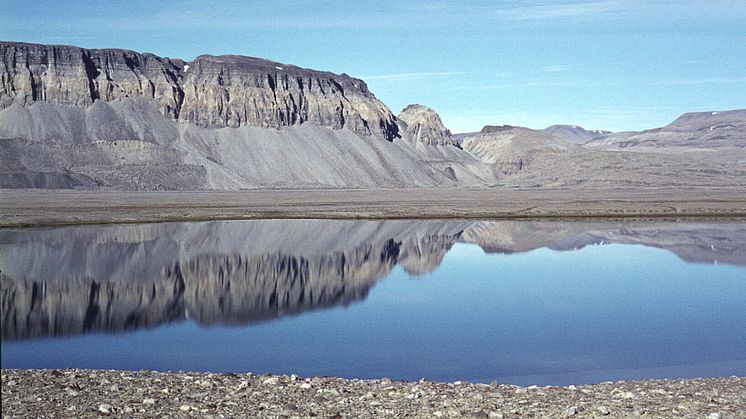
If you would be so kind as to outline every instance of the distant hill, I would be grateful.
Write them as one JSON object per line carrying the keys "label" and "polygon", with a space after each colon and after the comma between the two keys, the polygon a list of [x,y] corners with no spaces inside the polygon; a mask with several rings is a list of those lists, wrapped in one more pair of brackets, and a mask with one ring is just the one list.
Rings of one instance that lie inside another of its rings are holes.
{"label": "distant hill", "polygon": [[478,133],[478,131],[476,131],[472,132],[460,133],[453,134],[453,137],[460,143],[466,138],[470,136],[472,136]]}
{"label": "distant hill", "polygon": [[669,154],[612,150],[583,146],[562,140],[544,131],[506,125],[502,126],[485,126],[482,131],[463,140],[462,147],[486,163],[491,164],[500,185],[523,187],[560,187],[617,188],[657,186],[677,187],[699,185],[740,185],[746,177],[746,162],[741,161],[736,164],[722,164],[722,157],[717,155],[705,156],[694,154]]}
{"label": "distant hill", "polygon": [[663,127],[636,132],[623,132],[604,135],[587,142],[587,146],[601,149],[661,153],[683,153],[687,154],[698,153],[705,155],[718,156],[726,161],[739,161],[746,162],[746,109],[738,110],[685,113],[671,123]]}
{"label": "distant hill", "polygon": [[568,142],[578,144],[583,144],[594,138],[611,133],[611,131],[599,130],[587,130],[582,127],[575,125],[553,125],[543,129],[543,131],[549,134]]}

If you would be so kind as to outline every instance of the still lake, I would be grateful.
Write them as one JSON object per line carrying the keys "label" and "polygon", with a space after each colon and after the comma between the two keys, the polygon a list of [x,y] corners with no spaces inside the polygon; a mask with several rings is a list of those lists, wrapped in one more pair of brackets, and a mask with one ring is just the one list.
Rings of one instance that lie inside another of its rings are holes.
{"label": "still lake", "polygon": [[77,368],[275,373],[391,379],[490,382],[526,385],[557,385],[631,379],[746,375],[746,222],[426,221],[257,220],[15,229],[0,229],[0,277],[2,281],[2,368]]}

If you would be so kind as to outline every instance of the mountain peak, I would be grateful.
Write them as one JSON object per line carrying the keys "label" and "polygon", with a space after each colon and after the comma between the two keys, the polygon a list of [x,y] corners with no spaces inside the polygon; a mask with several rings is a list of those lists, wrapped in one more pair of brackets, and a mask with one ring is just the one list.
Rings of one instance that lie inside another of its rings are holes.
{"label": "mountain peak", "polygon": [[407,125],[406,130],[408,137],[413,140],[432,145],[452,145],[460,148],[457,141],[454,138],[450,130],[445,127],[437,113],[432,108],[417,104],[410,104],[402,110],[397,118],[402,121]]}

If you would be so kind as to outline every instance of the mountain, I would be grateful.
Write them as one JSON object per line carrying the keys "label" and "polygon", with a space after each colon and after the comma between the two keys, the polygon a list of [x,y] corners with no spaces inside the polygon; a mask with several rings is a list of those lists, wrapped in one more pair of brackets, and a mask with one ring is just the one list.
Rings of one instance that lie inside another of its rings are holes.
{"label": "mountain", "polygon": [[667,126],[647,131],[604,134],[581,146],[582,137],[597,134],[579,127],[553,126],[542,131],[510,126],[488,126],[478,133],[453,135],[434,110],[422,105],[409,105],[397,117],[369,91],[364,81],[346,75],[314,70],[252,57],[202,55],[190,61],[119,49],[87,49],[71,46],[0,42],[0,188],[60,188],[140,190],[236,190],[252,188],[374,188],[519,186],[523,187],[741,186],[746,170],[746,110],[686,114]]}
{"label": "mountain", "polygon": [[746,172],[746,164],[723,165],[719,159],[703,159],[695,155],[649,153],[642,150],[621,151],[582,146],[564,141],[541,130],[505,125],[501,126],[486,126],[478,133],[463,140],[462,145],[464,149],[492,166],[498,185],[516,187],[618,188],[659,186],[672,187],[732,185],[741,185]]}
{"label": "mountain", "polygon": [[503,175],[514,174],[525,169],[536,161],[547,159],[556,154],[565,154],[574,149],[572,145],[542,131],[508,125],[498,126],[491,126],[487,125],[480,132],[463,140],[462,147],[479,158],[483,161],[494,165],[495,169]]}
{"label": "mountain", "polygon": [[611,133],[611,131],[597,130],[587,130],[582,127],[575,125],[552,125],[543,129],[543,131],[564,141],[576,144],[584,144],[594,138]]}
{"label": "mountain", "polygon": [[444,126],[438,114],[430,108],[417,104],[409,105],[399,113],[398,119],[406,125],[405,130],[409,138],[426,144],[449,145],[461,148],[449,129]]}
{"label": "mountain", "polygon": [[148,99],[164,116],[183,122],[190,122],[205,128],[237,127],[246,125],[276,128],[308,122],[337,129],[345,128],[362,135],[378,135],[389,140],[398,137],[398,128],[390,111],[370,93],[364,81],[347,76],[312,70],[256,58],[232,55],[220,56],[202,55],[190,62],[120,49],[84,49],[80,47],[0,42],[1,70],[4,75],[0,109],[16,104],[27,106],[39,101],[52,104],[84,107],[92,105],[97,99],[109,102],[124,98],[141,97]]}
{"label": "mountain", "polygon": [[490,171],[471,155],[450,144],[427,144],[409,139],[390,110],[369,91],[363,80],[249,57],[233,56],[201,56],[190,62],[118,49],[84,49],[76,47],[2,42],[0,48],[3,87],[0,96],[0,188],[90,188],[141,190],[174,189],[314,188],[414,187],[448,185],[482,185],[490,182]]}
{"label": "mountain", "polygon": [[612,150],[624,150],[654,153],[700,153],[705,159],[708,155],[722,159],[722,163],[733,161],[746,162],[746,109],[739,110],[685,113],[671,123],[663,127],[637,132],[626,132],[603,135],[588,142],[586,146]]}

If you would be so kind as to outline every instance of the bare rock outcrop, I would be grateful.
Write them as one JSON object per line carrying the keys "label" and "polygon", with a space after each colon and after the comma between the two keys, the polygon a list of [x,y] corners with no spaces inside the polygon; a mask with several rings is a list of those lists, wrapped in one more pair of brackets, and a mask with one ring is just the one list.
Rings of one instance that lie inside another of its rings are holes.
{"label": "bare rock outcrop", "polygon": [[15,104],[26,106],[38,101],[80,107],[92,105],[97,99],[109,102],[125,98],[143,97],[152,102],[162,114],[176,120],[210,128],[252,126],[276,128],[307,123],[336,129],[347,128],[360,135],[383,137],[389,141],[400,136],[395,118],[385,105],[376,99],[363,81],[348,76],[305,69],[256,58],[240,56],[201,56],[191,62],[121,49],[87,49],[71,46],[0,42],[0,110]]}
{"label": "bare rock outcrop", "polygon": [[406,131],[407,135],[410,139],[431,145],[452,145],[461,148],[458,142],[454,138],[450,130],[445,127],[441,120],[439,115],[431,108],[417,104],[409,105],[399,113],[398,119],[406,124]]}
{"label": "bare rock outcrop", "polygon": [[25,106],[38,102],[84,107],[92,105],[95,100],[112,101],[128,97],[144,97],[152,101],[162,113],[174,119],[178,118],[183,96],[180,86],[183,75],[182,71],[184,64],[182,60],[163,58],[148,53],[142,54],[127,50],[115,49],[87,49],[64,45],[48,45],[8,42],[0,42],[0,76],[3,84],[0,93],[0,110],[14,103]]}

